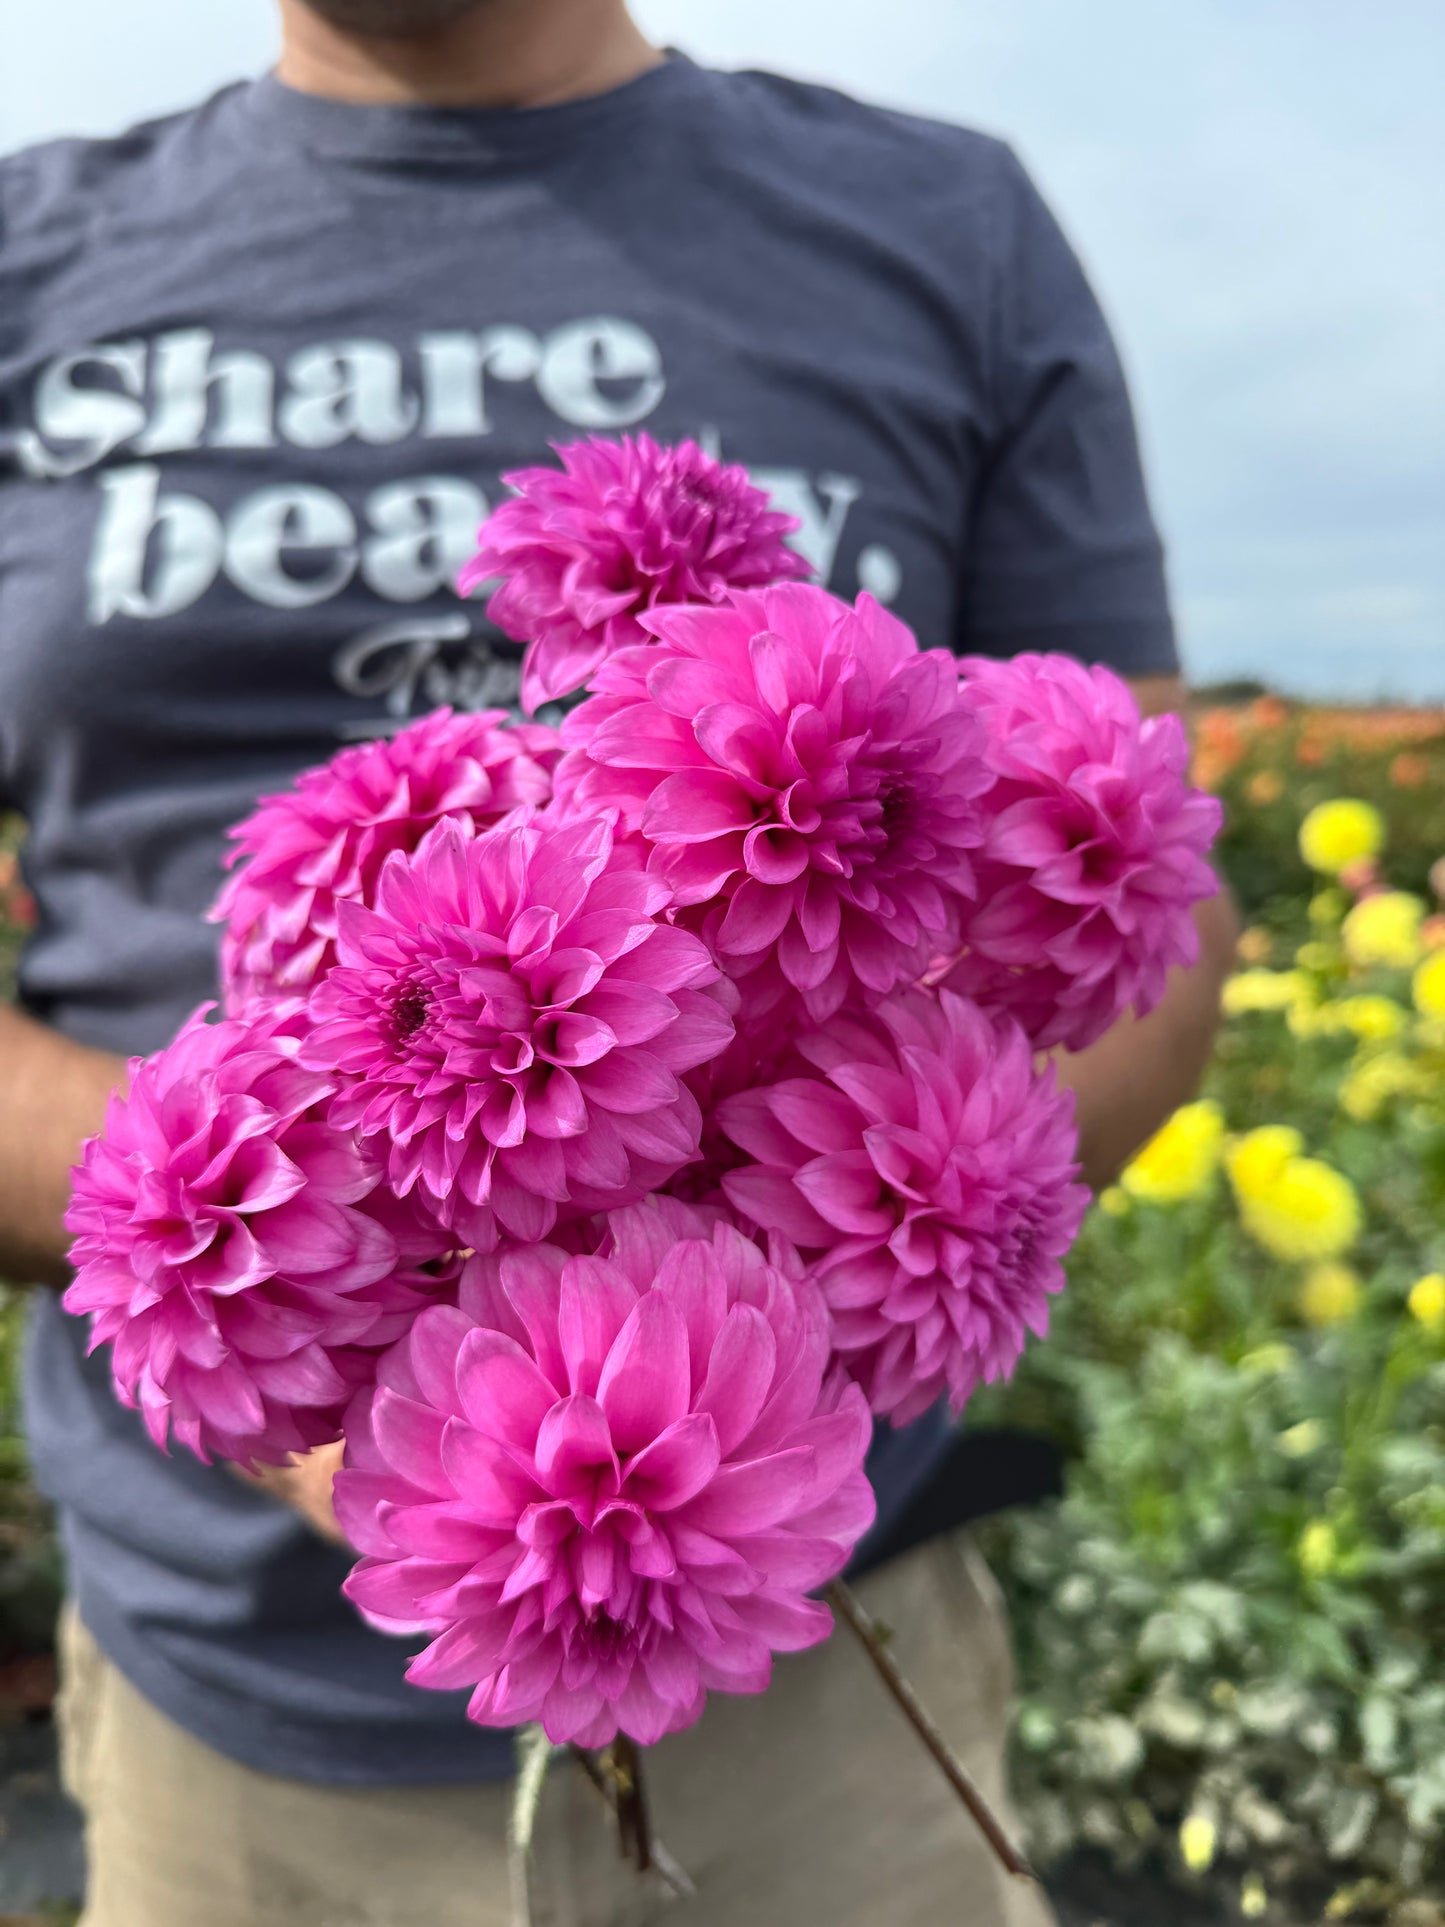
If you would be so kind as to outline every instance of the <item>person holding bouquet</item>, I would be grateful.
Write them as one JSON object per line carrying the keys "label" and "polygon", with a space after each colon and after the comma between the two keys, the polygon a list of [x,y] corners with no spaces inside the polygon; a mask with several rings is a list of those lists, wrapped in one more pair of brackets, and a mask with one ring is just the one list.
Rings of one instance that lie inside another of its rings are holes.
{"label": "person holding bouquet", "polygon": [[[283,54],[276,73],[113,141],[56,143],[0,162],[0,800],[28,820],[26,875],[40,911],[14,1011],[0,1012],[0,1273],[63,1287],[71,1168],[134,1056],[162,1047],[217,984],[215,935],[203,919],[221,881],[226,831],[307,766],[402,733],[371,821],[426,807],[408,726],[434,708],[534,707],[582,685],[592,658],[522,659],[502,602],[458,601],[452,586],[505,476],[582,437],[693,439],[767,489],[793,545],[767,579],[806,574],[969,659],[1047,650],[1119,671],[1149,714],[1181,700],[1164,579],[1119,364],[1097,304],[1056,225],[1006,146],[767,75],[714,73],[652,47],[614,0],[282,0]],[[418,1693],[402,1678],[408,1649],[366,1626],[337,1591],[350,1561],[330,1501],[338,1447],[252,1477],[153,1447],[53,1293],[36,1292],[24,1391],[36,1475],[59,1508],[71,1583],[62,1707],[68,1777],[87,1814],[92,1880],[85,1927],[508,1921],[511,1741],[459,1718],[457,1692]],[[1047,1909],[996,1872],[852,1649],[837,1641],[781,1662],[765,1695],[714,1700],[701,1724],[660,1744],[657,1825],[696,1883],[699,1921],[1041,1923]],[[1085,1176],[1102,1182],[1189,1092],[1203,1063],[1234,935],[1225,899],[1198,903],[1198,961],[1100,1038],[1091,1014],[1029,1016],[1038,1046],[1083,1045],[1061,1068],[1077,1097]],[[861,1583],[956,1748],[996,1794],[1010,1693],[1007,1636],[989,1578],[964,1544],[938,1540],[882,1566]],[[553,1776],[535,1836],[540,1900],[560,1920],[620,1922],[660,1902],[619,1867],[581,1775]],[[868,1463],[883,1535],[942,1463],[947,1411],[915,1412],[879,1378],[873,1408],[891,1410]],[[502,808],[536,801],[539,763],[522,734],[499,728],[479,763]]]}

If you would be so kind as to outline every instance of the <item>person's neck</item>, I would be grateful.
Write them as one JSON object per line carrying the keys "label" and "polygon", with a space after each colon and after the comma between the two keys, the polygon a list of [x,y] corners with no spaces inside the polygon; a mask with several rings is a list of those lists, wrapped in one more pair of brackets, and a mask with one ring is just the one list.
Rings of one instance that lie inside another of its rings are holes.
{"label": "person's neck", "polygon": [[281,82],[300,91],[359,105],[541,107],[608,92],[663,62],[665,56],[647,41],[620,0],[489,0],[464,18],[432,34],[394,39],[344,33],[298,0],[281,0],[283,50],[275,72]]}

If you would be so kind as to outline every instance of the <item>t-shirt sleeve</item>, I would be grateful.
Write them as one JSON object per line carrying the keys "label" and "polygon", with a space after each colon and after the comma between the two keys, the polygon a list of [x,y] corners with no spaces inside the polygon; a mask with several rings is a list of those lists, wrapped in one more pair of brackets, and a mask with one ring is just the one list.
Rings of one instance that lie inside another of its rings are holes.
{"label": "t-shirt sleeve", "polygon": [[973,502],[957,643],[959,652],[1006,656],[1027,649],[1056,650],[1133,675],[1171,673],[1178,667],[1161,544],[1147,500],[1134,421],[1122,367],[1107,322],[1067,239],[1020,164],[1006,152],[998,215],[997,286],[993,317],[993,433]]}

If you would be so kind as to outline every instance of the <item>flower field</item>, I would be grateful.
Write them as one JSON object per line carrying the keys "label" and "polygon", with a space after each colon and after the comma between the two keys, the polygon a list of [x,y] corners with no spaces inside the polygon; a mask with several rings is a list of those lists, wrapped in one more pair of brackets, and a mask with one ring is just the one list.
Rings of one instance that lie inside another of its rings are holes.
{"label": "flower field", "polygon": [[[1226,1919],[1386,1921],[1390,1927],[1442,1927],[1445,1897],[1445,872],[1445,715],[1300,710],[1267,698],[1196,717],[1197,775],[1228,804],[1222,852],[1248,926],[1204,1100],[1182,1111],[1089,1215],[1049,1344],[1032,1348],[1015,1383],[975,1398],[977,1422],[1025,1423],[1061,1438],[1071,1454],[1069,1494],[1062,1504],[994,1523],[987,1548],[1010,1597],[1021,1663],[1016,1774],[1036,1856],[1045,1862],[1082,1847],[1227,1903]],[[23,1482],[12,1401],[0,1387],[0,1656],[36,1638],[54,1595],[54,1560]],[[0,826],[0,971],[30,910]],[[0,1348],[14,1349],[14,1305],[0,1305]]]}
{"label": "flower field", "polygon": [[1090,1214],[1048,1345],[1032,1349],[1016,1382],[973,1406],[980,1419],[1026,1422],[1058,1435],[1074,1455],[1064,1502],[996,1524],[987,1547],[1008,1590],[1021,1657],[1016,1773],[1040,1859],[1083,1848],[1178,1881],[1226,1906],[1219,1918],[1382,1921],[1416,1927],[1445,1921],[1445,923],[1445,717],[1294,712],[1268,699],[1197,719],[1200,773],[1228,802],[1224,853],[1248,926],[1204,1100],[1183,1110]]}

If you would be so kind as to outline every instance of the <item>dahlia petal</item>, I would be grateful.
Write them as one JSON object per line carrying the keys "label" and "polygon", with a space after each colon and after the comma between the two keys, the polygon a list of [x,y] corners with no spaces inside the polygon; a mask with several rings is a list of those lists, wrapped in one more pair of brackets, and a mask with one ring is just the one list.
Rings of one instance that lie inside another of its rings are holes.
{"label": "dahlia petal", "polygon": [[629,1461],[622,1489],[627,1498],[652,1510],[666,1512],[682,1505],[702,1491],[716,1473],[720,1460],[719,1432],[711,1416],[695,1411],[666,1428]]}
{"label": "dahlia petal", "polygon": [[739,886],[732,897],[718,934],[719,947],[725,953],[749,956],[764,951],[779,940],[793,913],[795,897],[790,885],[775,889],[749,876]]}
{"label": "dahlia petal", "polygon": [[774,1098],[782,1086],[778,1085],[766,1090],[749,1090],[725,1098],[715,1108],[715,1116],[721,1127],[737,1146],[759,1161],[789,1166],[799,1161],[801,1148],[791,1132],[782,1124]]}
{"label": "dahlia petal", "polygon": [[687,1329],[674,1305],[664,1296],[650,1294],[638,1300],[609,1351],[599,1379],[597,1398],[606,1415],[617,1450],[626,1455],[637,1451],[686,1414],[691,1393]]}
{"label": "dahlia petal", "polygon": [[252,1230],[276,1272],[294,1277],[316,1272],[328,1272],[336,1289],[353,1289],[379,1281],[396,1268],[400,1255],[396,1242],[381,1223],[325,1199],[304,1194],[265,1214],[264,1222]]}
{"label": "dahlia petal", "polygon": [[533,1192],[518,1182],[503,1181],[494,1184],[491,1203],[497,1219],[512,1237],[524,1243],[536,1243],[547,1237],[556,1223],[557,1207],[552,1201]]}
{"label": "dahlia petal", "polygon": [[699,1149],[701,1122],[696,1103],[686,1089],[675,1085],[673,1101],[647,1114],[619,1115],[615,1120],[617,1131],[631,1155],[662,1166],[664,1175],[695,1157]]}
{"label": "dahlia petal", "polygon": [[[495,1525],[545,1496],[534,1475],[505,1444],[481,1432],[462,1420],[449,1418],[441,1426],[438,1457],[442,1475],[427,1486],[440,1497],[458,1496],[480,1522]],[[419,1485],[424,1483],[398,1457],[393,1442],[383,1437],[381,1423],[373,1424],[384,1451],[404,1477]],[[387,1395],[378,1397],[378,1407]]]}
{"label": "dahlia petal", "polygon": [[709,1351],[707,1374],[695,1399],[696,1410],[710,1415],[716,1425],[721,1453],[729,1457],[748,1435],[761,1413],[776,1370],[777,1348],[773,1330],[763,1313],[753,1306],[738,1303],[729,1310]]}
{"label": "dahlia petal", "polygon": [[555,1316],[564,1374],[563,1383],[573,1391],[596,1397],[602,1368],[637,1301],[636,1292],[614,1266],[585,1256],[569,1260],[563,1272]]}
{"label": "dahlia petal", "polygon": [[609,1424],[609,1416],[596,1398],[577,1393],[554,1403],[544,1418],[537,1434],[536,1451],[537,1471],[549,1490],[571,1496],[583,1482],[593,1483],[600,1472],[608,1477],[608,1490],[615,1490],[620,1476],[615,1431]]}
{"label": "dahlia petal", "polygon": [[489,1619],[468,1620],[445,1629],[409,1665],[406,1676],[412,1683],[438,1690],[455,1690],[473,1686],[494,1671],[505,1648],[504,1615],[496,1615]]}
{"label": "dahlia petal", "polygon": [[676,1080],[670,1070],[656,1058],[639,1050],[624,1055],[620,1052],[588,1068],[579,1080],[586,1104],[624,1115],[640,1114],[671,1102],[677,1094]]}
{"label": "dahlia petal", "polygon": [[[555,1683],[546,1694],[540,1709],[540,1719],[548,1739],[554,1745],[574,1744],[588,1748],[606,1745],[617,1735],[617,1720],[600,1693],[592,1684],[571,1689]],[[476,1719],[480,1716],[473,1710],[470,1717]]]}
{"label": "dahlia petal", "polygon": [[817,1153],[837,1153],[856,1146],[858,1138],[858,1108],[841,1092],[848,1089],[840,1076],[836,1080],[840,1087],[838,1091],[814,1080],[788,1080],[773,1087],[767,1097],[768,1106],[779,1122],[800,1144]]}
{"label": "dahlia petal", "polygon": [[368,1621],[385,1632],[406,1633],[439,1630],[417,1615],[413,1588],[417,1581],[416,1564],[402,1565],[367,1557],[361,1560],[343,1583],[342,1590]]}
{"label": "dahlia petal", "polygon": [[679,771],[662,782],[649,799],[642,820],[642,832],[652,843],[697,842],[733,831],[747,831],[755,818],[751,800],[730,775],[719,769],[701,768]]}
{"label": "dahlia petal", "polygon": [[799,1167],[793,1181],[806,1200],[827,1223],[846,1235],[890,1235],[895,1216],[884,1201],[880,1177],[867,1151],[857,1150],[817,1158]]}
{"label": "dahlia petal", "polygon": [[444,1497],[450,1488],[443,1466],[441,1449],[445,1419],[433,1409],[384,1388],[379,1391],[370,1409],[370,1426],[389,1463],[415,1487]]}
{"label": "dahlia petal", "polygon": [[758,1165],[724,1173],[721,1182],[727,1198],[736,1209],[764,1229],[776,1231],[803,1247],[826,1247],[834,1235],[829,1223],[799,1190],[790,1174]]}
{"label": "dahlia petal", "polygon": [[666,1638],[659,1641],[644,1661],[649,1686],[659,1698],[675,1707],[691,1707],[697,1697],[701,1684],[701,1668],[696,1654],[682,1639]]}
{"label": "dahlia petal", "polygon": [[834,1625],[831,1611],[820,1602],[806,1599],[782,1598],[769,1594],[762,1593],[739,1599],[734,1607],[748,1629],[761,1638],[775,1651],[800,1651],[821,1643],[829,1636]]}
{"label": "dahlia petal", "polygon": [[474,1329],[468,1332],[455,1359],[455,1380],[464,1415],[477,1430],[494,1440],[526,1450],[558,1395],[532,1358],[516,1341],[500,1333]]}
{"label": "dahlia petal", "polygon": [[763,1531],[785,1518],[807,1494],[817,1473],[813,1453],[801,1448],[791,1448],[767,1457],[722,1466],[712,1484],[686,1508],[686,1523],[715,1534],[733,1536]]}

